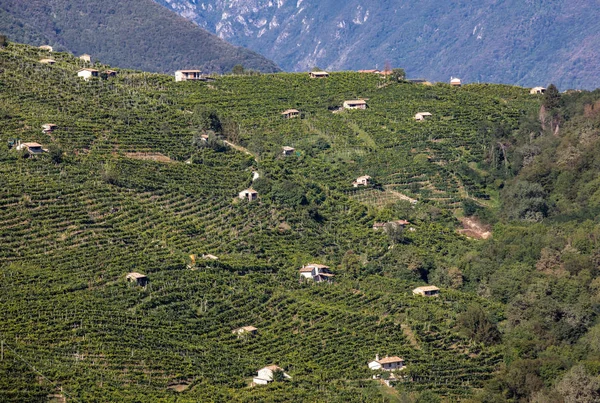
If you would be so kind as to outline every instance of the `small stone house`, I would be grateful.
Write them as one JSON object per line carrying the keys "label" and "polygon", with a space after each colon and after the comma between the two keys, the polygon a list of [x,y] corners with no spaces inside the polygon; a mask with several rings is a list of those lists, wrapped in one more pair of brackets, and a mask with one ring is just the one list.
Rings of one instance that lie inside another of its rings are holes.
{"label": "small stone house", "polygon": [[370,176],[366,175],[367,176],[362,176],[357,178],[353,183],[353,187],[366,186],[367,186],[370,184],[370,180],[372,179]]}
{"label": "small stone house", "polygon": [[38,49],[44,50],[49,52],[53,52],[53,47],[48,45],[43,45],[38,47],[40,48]]}
{"label": "small stone house", "polygon": [[47,134],[52,133],[57,127],[57,125],[49,123],[42,125],[42,133]]}
{"label": "small stone house", "polygon": [[285,147],[282,147],[284,157],[285,156],[292,155],[294,153],[295,149],[295,148],[287,146],[283,146]]}
{"label": "small stone house", "polygon": [[15,149],[19,151],[24,150],[31,155],[37,155],[41,154],[46,151],[41,147],[43,146],[38,143],[34,142],[28,142],[24,143],[20,143]]}
{"label": "small stone house", "polygon": [[309,74],[311,78],[322,78],[329,77],[329,73],[325,71],[312,71],[314,72],[310,72]]}
{"label": "small stone house", "polygon": [[546,88],[542,87],[535,87],[530,90],[530,94],[544,94],[546,92]]}
{"label": "small stone house", "polygon": [[284,378],[291,379],[291,376],[285,373],[283,369],[276,365],[271,365],[258,370],[257,373],[258,375],[253,378],[254,384],[259,385],[266,385],[274,380],[274,372],[278,371],[282,371]]}
{"label": "small stone house", "polygon": [[299,270],[301,278],[304,278],[313,280],[316,282],[328,282],[332,281],[335,275],[331,272],[329,267],[321,264],[308,264]]}
{"label": "small stone house", "polygon": [[243,200],[253,201],[258,199],[258,192],[251,188],[249,188],[239,193],[239,198]]}
{"label": "small stone house", "polygon": [[462,84],[461,79],[457,78],[451,77],[450,84],[451,86],[460,87]]}
{"label": "small stone house", "polygon": [[380,359],[377,353],[375,360],[368,362],[368,367],[372,370],[382,370],[387,371],[400,370],[404,368],[404,361],[402,358],[395,356],[390,357],[388,356]]}
{"label": "small stone house", "polygon": [[91,56],[88,54],[84,54],[80,56],[79,55],[79,59],[85,62],[90,63],[91,63]]}
{"label": "small stone house", "polygon": [[98,77],[99,73],[98,70],[93,69],[89,68],[85,68],[79,70],[77,75],[82,78],[86,81],[93,77]]}
{"label": "small stone house", "polygon": [[258,329],[252,326],[245,326],[232,330],[232,334],[235,334],[239,336],[246,335],[256,335],[258,330]]}
{"label": "small stone house", "polygon": [[199,80],[203,80],[202,74],[202,70],[177,70],[175,73],[175,81],[178,82],[182,81]]}
{"label": "small stone house", "polygon": [[288,119],[297,117],[301,114],[300,113],[298,110],[294,109],[290,109],[286,110],[281,113],[282,117]]}
{"label": "small stone house", "polygon": [[44,58],[46,59],[41,59],[39,62],[43,64],[45,64],[52,65],[56,63],[56,61],[52,59]]}
{"label": "small stone house", "polygon": [[348,100],[343,102],[343,108],[348,109],[361,109],[363,110],[367,108],[367,104],[365,100]]}
{"label": "small stone house", "polygon": [[414,118],[418,121],[423,121],[432,116],[432,114],[428,112],[420,112],[416,114]]}
{"label": "small stone house", "polygon": [[146,286],[148,282],[148,280],[147,276],[137,272],[132,272],[128,274],[127,274],[126,278],[128,282],[134,282],[139,286]]}
{"label": "small stone house", "polygon": [[413,289],[412,291],[414,295],[418,295],[430,297],[437,296],[439,296],[440,292],[439,288],[435,286],[423,286]]}

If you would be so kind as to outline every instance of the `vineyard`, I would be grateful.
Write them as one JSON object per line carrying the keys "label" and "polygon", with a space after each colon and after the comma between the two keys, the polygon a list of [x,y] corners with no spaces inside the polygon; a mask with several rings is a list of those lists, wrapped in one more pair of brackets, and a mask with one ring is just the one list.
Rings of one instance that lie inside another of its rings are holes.
{"label": "vineyard", "polygon": [[[398,83],[382,86],[380,77],[348,72],[332,73],[328,79],[312,80],[306,73],[215,77],[211,81],[174,83],[173,77],[119,69],[117,76],[82,81],[76,74],[84,63],[67,53],[53,53],[54,65],[39,64],[44,51],[12,43],[0,52],[0,337],[2,344],[0,395],[2,401],[47,401],[48,395],[61,394],[69,401],[93,402],[112,401],[364,401],[382,397],[366,363],[377,354],[403,356],[407,368],[396,388],[410,396],[428,390],[451,401],[467,398],[499,369],[502,360],[501,347],[474,342],[457,330],[457,316],[476,303],[499,321],[503,320],[502,305],[443,283],[441,298],[415,298],[410,291],[435,273],[469,252],[474,244],[454,231],[458,223],[452,214],[465,198],[483,204],[493,196],[478,161],[485,159],[493,137],[483,128],[498,125],[513,128],[539,101],[522,88],[480,84],[457,88]],[[298,269],[311,261],[330,265],[336,276],[333,284],[299,283]],[[258,368],[279,364],[293,379],[255,388],[248,387]],[[397,239],[371,229],[375,221],[409,219],[416,229]],[[50,152],[29,158],[6,144],[14,140],[41,143]],[[347,99],[367,99],[368,109],[333,113]],[[147,274],[150,283],[143,288],[124,281],[129,271]],[[236,337],[231,330],[249,324],[259,329],[254,337]],[[376,181],[372,187],[354,189],[351,181],[368,174]],[[252,185],[259,193],[259,201],[239,200],[238,193]],[[301,117],[283,120],[280,113],[291,107],[300,110]],[[428,121],[414,121],[414,114],[425,110],[434,114]],[[46,122],[58,125],[54,132],[41,133]],[[282,146],[295,147],[294,155],[282,156]],[[204,254],[216,255],[218,260],[191,259]],[[225,144],[223,140],[247,150],[249,155]],[[198,140],[203,133],[211,133],[207,141]],[[255,170],[261,177],[252,182]]]}

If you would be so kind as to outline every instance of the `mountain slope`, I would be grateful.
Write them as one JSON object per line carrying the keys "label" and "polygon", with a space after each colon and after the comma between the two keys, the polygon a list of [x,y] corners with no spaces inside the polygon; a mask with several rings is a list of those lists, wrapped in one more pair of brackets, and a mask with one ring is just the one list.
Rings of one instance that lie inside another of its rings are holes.
{"label": "mountain slope", "polygon": [[500,82],[527,86],[544,85],[553,82],[561,87],[594,88],[600,86],[600,10],[594,0],[561,1],[547,0],[534,2],[485,0],[480,2],[437,0],[391,2],[382,0],[366,2],[351,0],[342,3],[332,0],[282,0],[275,2],[269,0],[235,1],[211,0],[200,2],[189,0],[156,0],[231,42],[254,49],[275,61],[286,70],[302,71],[317,66],[332,70],[347,69],[384,68],[384,61],[391,61],[392,65],[405,68],[410,76],[446,81],[453,75],[470,82]]}
{"label": "mountain slope", "polygon": [[105,63],[149,71],[168,72],[183,68],[198,68],[212,72],[229,72],[234,65],[241,64],[250,69],[268,72],[279,71],[275,64],[254,52],[231,45],[149,0],[132,0],[126,1],[110,0],[99,2],[88,0],[34,0],[30,1],[2,0],[0,4],[0,31],[13,40],[26,42],[36,45],[51,44],[58,50],[68,50],[76,54],[88,53]]}

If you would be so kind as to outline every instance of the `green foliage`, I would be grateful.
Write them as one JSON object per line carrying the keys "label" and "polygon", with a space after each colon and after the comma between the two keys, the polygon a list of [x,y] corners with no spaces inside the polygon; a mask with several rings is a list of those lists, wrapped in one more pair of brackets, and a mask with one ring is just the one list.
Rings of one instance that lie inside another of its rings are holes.
{"label": "green foliage", "polygon": [[462,332],[473,341],[486,344],[494,344],[499,342],[500,338],[500,334],[495,323],[489,316],[487,312],[479,306],[471,305],[466,310],[457,317],[457,324],[461,332]]}

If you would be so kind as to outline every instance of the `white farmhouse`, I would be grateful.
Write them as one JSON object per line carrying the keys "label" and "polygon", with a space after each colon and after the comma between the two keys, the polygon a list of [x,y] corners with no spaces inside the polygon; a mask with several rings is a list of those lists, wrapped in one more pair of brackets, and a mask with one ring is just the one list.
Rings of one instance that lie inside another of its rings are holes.
{"label": "white farmhouse", "polygon": [[368,363],[369,368],[372,370],[383,370],[388,371],[399,370],[404,368],[404,361],[402,358],[395,356],[391,357],[387,356],[381,359],[377,353],[375,360]]}
{"label": "white farmhouse", "polygon": [[332,281],[334,276],[331,272],[329,267],[321,264],[316,264],[312,263],[302,267],[299,271],[302,278],[310,279],[316,282]]}
{"label": "white farmhouse", "polygon": [[93,69],[89,68],[83,68],[78,71],[77,75],[87,81],[92,77],[98,77],[99,73],[98,70]]}

